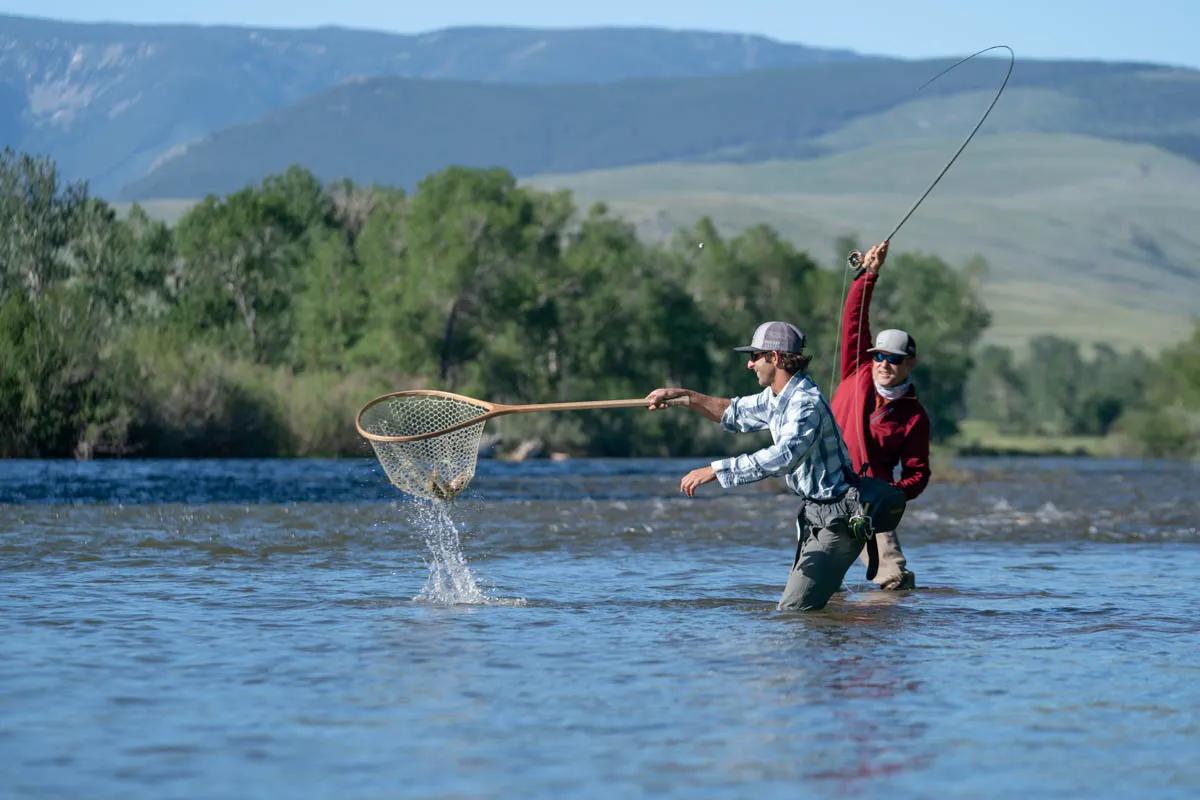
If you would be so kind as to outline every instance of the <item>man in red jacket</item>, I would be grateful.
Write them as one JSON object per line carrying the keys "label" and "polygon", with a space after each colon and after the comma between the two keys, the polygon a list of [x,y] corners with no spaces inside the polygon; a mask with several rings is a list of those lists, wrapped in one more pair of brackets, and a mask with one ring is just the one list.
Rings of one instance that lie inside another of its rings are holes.
{"label": "man in red jacket", "polygon": [[[929,461],[930,423],[928,415],[918,399],[910,375],[917,361],[916,343],[908,333],[896,329],[881,331],[871,347],[869,309],[872,292],[887,255],[887,241],[871,248],[863,259],[862,268],[852,284],[844,306],[841,354],[841,379],[831,405],[856,471],[896,485],[910,502],[924,490],[931,476]],[[915,574],[909,571],[895,531],[877,532],[878,572],[866,576],[885,589],[915,589]],[[893,476],[896,465],[902,467],[898,480]]]}

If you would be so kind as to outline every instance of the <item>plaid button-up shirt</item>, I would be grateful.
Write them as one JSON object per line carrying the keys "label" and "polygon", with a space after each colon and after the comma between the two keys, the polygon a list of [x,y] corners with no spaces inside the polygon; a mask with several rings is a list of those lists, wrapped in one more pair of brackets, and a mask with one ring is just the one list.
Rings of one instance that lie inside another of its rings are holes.
{"label": "plaid button-up shirt", "polygon": [[754,482],[769,476],[784,475],[788,486],[795,494],[814,500],[839,499],[850,488],[845,473],[852,470],[850,458],[828,404],[811,378],[806,373],[796,373],[777,397],[769,387],[757,395],[733,398],[721,419],[721,426],[731,432],[748,432],[769,429],[774,441],[772,445],[753,453],[711,462],[720,486],[727,487]]}

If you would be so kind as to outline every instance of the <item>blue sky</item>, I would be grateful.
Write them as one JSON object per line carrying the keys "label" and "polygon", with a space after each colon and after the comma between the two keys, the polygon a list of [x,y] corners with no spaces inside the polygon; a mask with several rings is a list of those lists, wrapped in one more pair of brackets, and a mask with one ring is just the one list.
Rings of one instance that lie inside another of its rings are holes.
{"label": "blue sky", "polygon": [[564,0],[355,0],[212,0],[170,3],[125,0],[4,0],[0,12],[83,21],[172,22],[300,27],[334,24],[350,27],[409,32],[472,24],[545,27],[618,26],[649,26],[756,33],[786,41],[906,57],[962,54],[996,43],[1010,43],[1021,57],[1134,60],[1200,67],[1200,49],[1193,38],[1200,27],[1200,2],[1189,0],[1009,0],[983,4],[972,0],[855,0],[847,3],[765,0],[606,0],[589,4]]}

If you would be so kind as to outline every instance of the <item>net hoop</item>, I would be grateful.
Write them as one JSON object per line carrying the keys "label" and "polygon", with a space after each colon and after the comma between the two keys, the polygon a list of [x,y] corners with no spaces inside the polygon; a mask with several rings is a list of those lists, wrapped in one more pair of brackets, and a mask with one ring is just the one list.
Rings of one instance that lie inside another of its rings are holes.
{"label": "net hoop", "polygon": [[[496,411],[503,407],[485,401],[454,393],[437,390],[418,389],[393,392],[372,399],[359,410],[355,418],[356,430],[361,436],[371,442],[400,444],[425,440],[445,433],[449,433],[481,423],[494,416]],[[444,429],[403,436],[374,433],[364,428],[362,422],[364,416],[374,408],[379,405],[401,397],[435,397],[458,401],[482,409],[484,413],[475,418]]]}

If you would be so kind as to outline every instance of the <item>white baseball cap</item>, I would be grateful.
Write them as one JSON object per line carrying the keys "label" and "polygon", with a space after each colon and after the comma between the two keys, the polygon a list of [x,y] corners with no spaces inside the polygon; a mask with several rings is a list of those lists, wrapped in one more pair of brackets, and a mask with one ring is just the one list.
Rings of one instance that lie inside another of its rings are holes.
{"label": "white baseball cap", "polygon": [[916,346],[914,338],[903,330],[895,329],[889,329],[880,332],[876,337],[874,347],[869,349],[868,352],[882,352],[908,356],[916,356]]}

